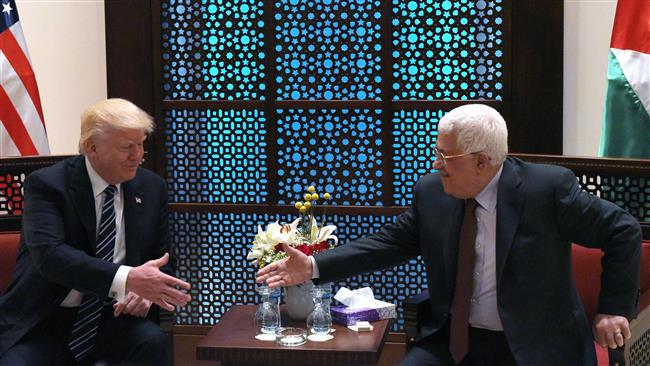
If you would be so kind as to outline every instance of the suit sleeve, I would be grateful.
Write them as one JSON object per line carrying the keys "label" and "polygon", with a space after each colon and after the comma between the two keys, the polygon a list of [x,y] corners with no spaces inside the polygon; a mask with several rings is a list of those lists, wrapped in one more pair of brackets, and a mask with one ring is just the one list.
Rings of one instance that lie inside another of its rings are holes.
{"label": "suit sleeve", "polygon": [[565,171],[555,192],[558,222],[563,236],[569,241],[585,246],[595,248],[601,248],[604,253],[601,261],[603,270],[601,278],[601,290],[599,298],[598,313],[618,315],[633,317],[636,313],[636,300],[639,283],[641,244],[642,236],[640,226],[635,218],[626,211],[614,204],[581,190],[572,172]]}
{"label": "suit sleeve", "polygon": [[417,204],[414,202],[412,207],[397,217],[395,222],[384,226],[379,233],[344,244],[332,250],[322,252],[314,256],[318,267],[321,281],[330,281],[389,267],[399,264],[410,258],[416,257],[419,253]]}
{"label": "suit sleeve", "polygon": [[64,215],[62,208],[64,204],[61,194],[46,183],[45,178],[37,174],[32,174],[25,179],[24,190],[24,208],[22,226],[22,234],[30,257],[37,271],[46,279],[61,285],[65,287],[92,294],[100,298],[108,296],[110,287],[119,265],[89,255],[82,250],[76,248],[66,242]]}

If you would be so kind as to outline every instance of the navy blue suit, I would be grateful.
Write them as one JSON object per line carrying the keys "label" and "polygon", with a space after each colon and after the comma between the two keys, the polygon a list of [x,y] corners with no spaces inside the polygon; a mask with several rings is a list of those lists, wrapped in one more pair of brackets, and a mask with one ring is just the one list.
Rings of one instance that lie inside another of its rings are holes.
{"label": "navy blue suit", "polygon": [[[71,289],[105,299],[119,265],[95,257],[96,217],[93,193],[83,155],[64,160],[50,167],[35,171],[26,178],[24,186],[25,203],[20,248],[13,280],[6,293],[0,296],[0,356],[35,327],[46,320],[59,309],[59,305]],[[163,179],[148,170],[139,168],[135,178],[122,184],[123,195],[126,251],[125,265],[138,266],[149,260],[156,259],[169,251],[166,184]],[[170,264],[165,272],[171,272]]]}
{"label": "navy blue suit", "polygon": [[[527,163],[515,158],[508,158],[504,163],[497,194],[496,258],[497,306],[509,346],[519,365],[596,365],[592,334],[573,281],[571,267],[571,242],[604,250],[602,282],[598,313],[634,316],[639,277],[641,234],[638,222],[627,212],[613,204],[581,190],[572,171],[560,167]],[[433,320],[429,327],[431,334],[441,328],[448,319],[455,288],[457,246],[464,202],[445,193],[438,173],[421,178],[416,185],[413,205],[392,224],[385,226],[378,234],[351,242],[315,256],[322,282],[395,265],[420,254],[426,265]]]}

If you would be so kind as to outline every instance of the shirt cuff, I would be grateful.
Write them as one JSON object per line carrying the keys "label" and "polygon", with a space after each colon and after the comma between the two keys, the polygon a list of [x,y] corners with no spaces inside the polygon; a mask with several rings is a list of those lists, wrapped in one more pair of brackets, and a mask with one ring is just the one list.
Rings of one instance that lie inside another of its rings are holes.
{"label": "shirt cuff", "polygon": [[126,283],[129,272],[132,267],[130,266],[120,265],[116,273],[109,291],[109,297],[115,299],[119,303],[123,302],[126,296],[125,291]]}
{"label": "shirt cuff", "polygon": [[310,259],[312,263],[312,274],[311,278],[314,279],[319,278],[319,271],[318,266],[313,256],[309,256]]}

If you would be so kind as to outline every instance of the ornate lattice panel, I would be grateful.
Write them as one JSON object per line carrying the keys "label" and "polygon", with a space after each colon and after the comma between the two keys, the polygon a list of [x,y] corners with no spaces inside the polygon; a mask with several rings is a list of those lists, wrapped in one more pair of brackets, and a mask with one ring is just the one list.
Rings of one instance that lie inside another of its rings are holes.
{"label": "ornate lattice panel", "polygon": [[607,175],[596,175],[592,176],[582,175],[578,177],[581,188],[597,196],[610,201],[625,209],[642,222],[650,222],[650,179],[642,177],[627,177]]}
{"label": "ornate lattice panel", "polygon": [[637,340],[630,348],[630,366],[645,366],[650,365],[650,330],[646,330]]}
{"label": "ornate lattice panel", "polygon": [[265,69],[264,60],[266,56],[263,51],[264,42],[263,27],[263,0],[168,0],[161,3],[162,54],[163,64],[163,91],[165,99],[208,99],[231,100],[263,99]]}
{"label": "ornate lattice panel", "polygon": [[0,216],[22,215],[23,207],[23,184],[26,174],[16,173],[18,174],[10,173],[7,173],[0,175]]}
{"label": "ornate lattice panel", "polygon": [[380,28],[380,0],[336,0],[306,1],[290,0],[275,2],[275,44],[277,72],[276,80],[277,96],[279,100],[316,99],[324,100],[369,99],[379,99],[381,79],[380,74],[381,59]]}
{"label": "ornate lattice panel", "polygon": [[415,1],[393,0],[392,38],[393,42],[393,99],[502,99],[503,79],[503,0],[484,1],[468,0],[447,1],[431,0]]}
{"label": "ornate lattice panel", "polygon": [[[183,213],[174,213],[171,221],[172,241],[175,245],[174,252],[179,264],[177,272],[179,277],[190,282],[192,286],[191,294],[194,300],[187,306],[176,313],[176,322],[183,324],[214,324],[229,307],[237,303],[252,304],[260,303],[255,291],[255,267],[246,261],[246,256],[250,248],[257,225],[265,226],[269,223],[278,220],[285,222],[292,220],[293,216],[285,215],[220,213],[216,214]],[[399,317],[394,327],[396,331],[401,330],[403,325],[400,302],[426,288],[426,278],[423,265],[416,259],[395,268],[355,277],[334,284],[335,291],[340,286],[354,287],[371,286],[377,298],[398,304]],[[327,222],[339,226],[336,232],[342,243],[378,231],[380,227],[393,218],[378,216],[343,216],[333,215],[327,217]]]}
{"label": "ornate lattice panel", "polygon": [[415,182],[421,177],[431,172],[435,156],[434,149],[437,138],[437,128],[439,120],[446,112],[439,110],[401,110],[393,113],[393,175],[394,179],[393,186],[393,198],[396,205],[406,206],[411,204]]}
{"label": "ornate lattice panel", "polygon": [[[626,361],[629,366],[645,366],[650,365],[650,330],[646,329],[644,333],[638,337],[638,338],[630,347],[629,353],[630,359]],[[627,347],[627,341],[626,344]]]}
{"label": "ornate lattice panel", "polygon": [[309,184],[315,184],[325,192],[335,192],[333,203],[345,205],[382,205],[381,177],[382,173],[382,158],[380,150],[382,143],[380,137],[381,129],[380,110],[278,110],[278,139],[277,144],[279,169],[278,174],[279,204],[289,204],[295,201]]}
{"label": "ornate lattice panel", "polygon": [[258,110],[183,110],[166,110],[165,119],[165,147],[167,175],[171,202],[246,203],[263,203],[268,196],[267,187],[268,182],[266,161],[267,157],[265,137],[266,131],[266,123],[264,113]]}

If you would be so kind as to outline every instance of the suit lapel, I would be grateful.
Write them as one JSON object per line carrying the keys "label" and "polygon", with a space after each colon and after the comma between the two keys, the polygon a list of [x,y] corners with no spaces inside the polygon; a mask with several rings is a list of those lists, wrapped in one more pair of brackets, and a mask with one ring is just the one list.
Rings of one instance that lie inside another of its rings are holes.
{"label": "suit lapel", "polygon": [[502,175],[499,181],[497,197],[496,251],[497,286],[500,282],[502,273],[510,251],[521,214],[523,206],[523,199],[521,189],[522,181],[514,164],[510,160],[505,160],[503,167]]}
{"label": "suit lapel", "polygon": [[81,222],[87,233],[88,244],[90,253],[95,254],[96,228],[96,216],[94,198],[92,187],[87,170],[84,156],[81,156],[74,161],[71,176],[70,185],[68,189],[71,197],[72,202]]}
{"label": "suit lapel", "polygon": [[140,247],[138,244],[141,240],[141,231],[137,229],[141,226],[141,220],[143,216],[143,195],[137,183],[133,180],[122,184],[123,189],[124,205],[125,238],[126,254],[125,264],[133,266],[139,264],[140,252]]}

